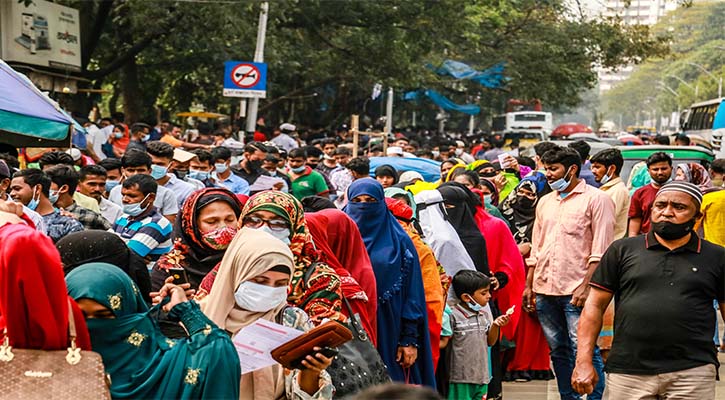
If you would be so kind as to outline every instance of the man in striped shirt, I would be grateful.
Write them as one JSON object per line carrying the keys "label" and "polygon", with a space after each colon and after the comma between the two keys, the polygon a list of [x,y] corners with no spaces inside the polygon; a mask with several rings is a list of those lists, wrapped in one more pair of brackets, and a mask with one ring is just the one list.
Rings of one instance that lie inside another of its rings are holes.
{"label": "man in striped shirt", "polygon": [[123,214],[114,224],[113,231],[125,241],[130,249],[150,262],[156,261],[162,255],[171,250],[172,244],[172,225],[164,216],[159,213],[154,205],[158,184],[150,175],[139,174],[130,177],[123,182],[122,189]]}

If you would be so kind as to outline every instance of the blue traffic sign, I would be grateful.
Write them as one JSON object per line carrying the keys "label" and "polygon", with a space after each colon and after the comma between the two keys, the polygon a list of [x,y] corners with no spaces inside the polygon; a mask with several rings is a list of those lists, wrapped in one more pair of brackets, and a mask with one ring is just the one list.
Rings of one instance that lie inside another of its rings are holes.
{"label": "blue traffic sign", "polygon": [[266,86],[267,64],[263,63],[236,61],[226,61],[224,72],[224,86],[223,95],[229,97],[253,97],[266,98]]}

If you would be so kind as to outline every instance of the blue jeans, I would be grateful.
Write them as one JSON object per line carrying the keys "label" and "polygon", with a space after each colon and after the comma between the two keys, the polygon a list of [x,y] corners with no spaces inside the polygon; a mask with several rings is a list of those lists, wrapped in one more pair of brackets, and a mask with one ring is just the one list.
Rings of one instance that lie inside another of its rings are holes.
{"label": "blue jeans", "polygon": [[[536,294],[536,308],[538,317],[550,349],[550,356],[552,360],[557,381],[558,388],[561,400],[581,400],[581,396],[574,391],[571,386],[571,378],[575,363],[577,344],[577,328],[582,308],[570,304],[571,296],[550,296]],[[593,365],[598,374],[599,380],[592,394],[587,396],[587,400],[602,400],[605,384],[605,378],[603,370],[603,364],[598,347],[594,348]]]}

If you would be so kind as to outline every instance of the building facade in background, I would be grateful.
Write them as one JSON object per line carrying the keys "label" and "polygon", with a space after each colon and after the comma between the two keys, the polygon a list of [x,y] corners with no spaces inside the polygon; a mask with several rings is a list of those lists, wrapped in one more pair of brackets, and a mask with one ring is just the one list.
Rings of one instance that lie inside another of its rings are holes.
{"label": "building facade in background", "polygon": [[[657,23],[659,19],[669,12],[678,8],[677,0],[602,0],[601,16],[606,17],[619,16],[626,24],[633,25],[638,24],[649,25],[653,25]],[[615,72],[609,70],[601,69],[598,74],[599,78],[599,86],[600,94],[609,90],[618,83],[628,78],[631,74],[634,66],[628,65],[619,69]]]}

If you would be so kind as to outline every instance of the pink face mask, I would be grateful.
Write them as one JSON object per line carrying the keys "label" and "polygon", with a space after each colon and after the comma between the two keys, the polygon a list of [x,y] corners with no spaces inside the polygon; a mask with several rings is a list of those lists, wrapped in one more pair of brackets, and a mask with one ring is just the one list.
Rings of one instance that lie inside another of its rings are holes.
{"label": "pink face mask", "polygon": [[225,250],[229,245],[238,231],[236,227],[223,226],[225,227],[220,228],[207,232],[202,235],[203,241],[210,247],[216,250]]}

